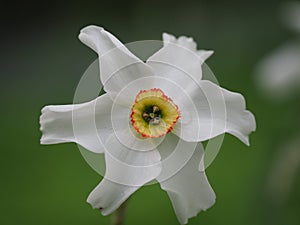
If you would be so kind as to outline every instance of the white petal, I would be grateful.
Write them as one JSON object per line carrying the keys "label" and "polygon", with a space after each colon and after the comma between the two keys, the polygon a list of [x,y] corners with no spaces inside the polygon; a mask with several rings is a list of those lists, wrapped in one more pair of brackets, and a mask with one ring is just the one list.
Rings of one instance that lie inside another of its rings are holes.
{"label": "white petal", "polygon": [[131,194],[146,183],[156,178],[159,174],[161,170],[160,161],[160,155],[157,150],[147,151],[135,151],[128,148],[120,143],[116,136],[112,134],[106,143],[106,150],[105,154],[106,166],[106,173],[104,178],[100,184],[92,191],[87,201],[95,208],[102,208],[102,213],[105,215],[109,214],[119,207]]}
{"label": "white petal", "polygon": [[41,140],[41,144],[52,144],[68,142],[74,142],[93,152],[102,153],[103,151],[103,146],[102,142],[112,133],[111,116],[112,101],[109,96],[105,94],[90,102],[80,104],[70,105],[47,106],[42,109],[42,114],[40,118],[41,130],[43,134]]}
{"label": "white petal", "polygon": [[92,205],[93,208],[101,209],[101,213],[104,215],[107,215],[111,213],[117,209],[128,197],[136,191],[139,187],[135,186],[128,186],[116,183],[111,181],[104,178],[96,187],[90,194],[88,197],[87,202]]}
{"label": "white petal", "polygon": [[171,43],[171,44],[175,44],[184,48],[188,49],[192,51],[196,51],[197,45],[194,41],[193,38],[184,36],[180,36],[179,38],[176,38],[174,35],[166,33],[163,33],[163,36],[164,46],[166,46]]}
{"label": "white petal", "polygon": [[[252,113],[246,109],[245,100],[241,94],[228,91],[209,81],[201,81],[198,88],[188,90],[190,97],[194,100],[192,101],[198,112],[196,116],[194,113],[190,122],[178,121],[177,125],[174,128],[173,132],[182,138],[187,141],[195,141],[195,142],[207,140],[226,132],[230,133],[237,137],[246,144],[249,146],[248,135],[256,129],[255,119]],[[182,111],[189,110],[189,107],[182,109]]]}
{"label": "white petal", "polygon": [[172,35],[164,33],[163,36],[164,44],[163,48],[158,51],[147,60],[147,64],[151,66],[155,71],[157,75],[165,77],[174,81],[179,84],[182,83],[176,79],[182,79],[187,76],[188,76],[193,80],[197,82],[201,80],[202,74],[202,70],[201,66],[206,59],[212,54],[212,51],[207,51],[203,50],[199,51],[196,50],[196,44],[193,39],[188,37],[182,36],[177,39]]}
{"label": "white petal", "polygon": [[162,157],[161,163],[163,169],[157,179],[161,182],[167,180],[173,176],[179,171],[186,165],[193,155],[197,147],[198,142],[187,142],[181,139],[175,135],[171,133],[170,133],[165,136],[165,138],[163,141],[157,148],[159,151]]}
{"label": "white petal", "polygon": [[157,177],[160,172],[160,161],[161,157],[157,149],[146,151],[137,151],[127,147],[121,143],[115,135],[113,133],[105,144],[106,148],[105,156],[106,160],[106,171],[105,178],[112,180],[112,181],[126,185],[135,186],[141,186],[147,182]]}
{"label": "white petal", "polygon": [[203,62],[207,60],[214,52],[215,51],[209,50],[198,50],[197,52],[198,56],[202,59]]}
{"label": "white petal", "polygon": [[[200,211],[209,209],[214,204],[215,200],[215,194],[208,181],[204,171],[202,172],[198,171],[199,164],[202,159],[203,153],[203,148],[200,142],[196,150],[190,159],[184,167],[170,178],[167,180],[160,180],[159,176],[158,180],[160,183],[162,189],[166,190],[170,198],[176,214],[178,219],[181,224],[186,224],[189,218],[196,216]],[[184,152],[189,148],[189,143],[186,143],[186,146],[183,145],[181,150]],[[163,165],[162,169],[162,173],[166,170],[173,170],[168,166]]]}
{"label": "white petal", "polygon": [[117,92],[132,81],[136,79],[141,77],[152,76],[153,74],[152,69],[135,56],[115,37],[110,33],[104,30],[103,28],[95,26],[88,26],[81,30],[79,35],[79,39],[85,44],[91,48],[98,53],[99,57],[100,71],[100,78],[106,92]]}

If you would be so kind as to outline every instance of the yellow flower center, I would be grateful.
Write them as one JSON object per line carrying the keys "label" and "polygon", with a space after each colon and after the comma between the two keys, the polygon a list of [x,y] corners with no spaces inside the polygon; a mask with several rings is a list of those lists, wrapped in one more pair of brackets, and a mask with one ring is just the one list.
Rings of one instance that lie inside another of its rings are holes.
{"label": "yellow flower center", "polygon": [[163,136],[171,131],[178,120],[180,115],[177,105],[170,98],[165,95],[163,91],[157,88],[155,88],[148,90],[141,90],[136,97],[135,102],[132,107],[131,119],[132,125],[143,137],[155,138]]}

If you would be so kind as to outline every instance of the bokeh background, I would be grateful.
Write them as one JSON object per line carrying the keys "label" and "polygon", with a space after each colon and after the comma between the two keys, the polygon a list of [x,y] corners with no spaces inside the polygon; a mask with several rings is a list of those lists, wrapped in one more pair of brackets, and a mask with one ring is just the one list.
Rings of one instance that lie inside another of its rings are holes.
{"label": "bokeh background", "polygon": [[[44,105],[71,103],[77,85],[84,71],[97,57],[95,53],[79,42],[77,36],[81,28],[90,24],[101,25],[113,33],[125,43],[140,40],[160,40],[162,32],[191,36],[198,42],[198,48],[215,49],[215,54],[207,62],[223,87],[243,94],[247,101],[247,107],[255,114],[257,122],[257,131],[250,136],[251,146],[247,147],[231,135],[226,135],[221,151],[214,162],[207,170],[209,180],[217,195],[216,205],[191,220],[189,224],[215,225],[220,224],[242,225],[264,224],[293,225],[300,224],[300,185],[299,152],[300,144],[299,93],[288,99],[280,100],[267,98],[255,82],[255,68],[258,62],[275,48],[285,42],[296,38],[295,33],[285,27],[280,18],[280,9],[285,2],[280,0],[226,1],[148,1],[144,0],[110,1],[45,1],[38,3],[27,1],[11,1],[1,2],[0,70],[1,80],[0,96],[1,104],[1,154],[0,158],[1,178],[0,194],[1,198],[0,223],[7,225],[25,224],[62,225],[70,224],[75,225],[110,224],[111,217],[102,217],[98,210],[93,210],[86,202],[87,196],[100,180],[100,176],[89,167],[82,157],[74,143],[51,146],[42,146],[38,143],[40,138],[39,123],[40,110]],[[178,224],[167,194],[157,184],[142,188],[130,198],[126,225],[142,224],[147,225],[158,224]]]}

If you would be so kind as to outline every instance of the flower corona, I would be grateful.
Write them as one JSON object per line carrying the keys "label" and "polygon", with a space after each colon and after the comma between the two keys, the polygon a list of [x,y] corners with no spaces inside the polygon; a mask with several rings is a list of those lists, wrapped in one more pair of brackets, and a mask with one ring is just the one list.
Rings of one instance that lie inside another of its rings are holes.
{"label": "flower corona", "polygon": [[178,120],[180,116],[179,112],[178,107],[172,100],[172,99],[165,95],[163,91],[157,88],[152,88],[154,89],[140,91],[136,97],[136,99],[132,107],[131,118],[131,122],[136,131],[140,133],[143,137],[154,138],[163,136],[171,131]]}

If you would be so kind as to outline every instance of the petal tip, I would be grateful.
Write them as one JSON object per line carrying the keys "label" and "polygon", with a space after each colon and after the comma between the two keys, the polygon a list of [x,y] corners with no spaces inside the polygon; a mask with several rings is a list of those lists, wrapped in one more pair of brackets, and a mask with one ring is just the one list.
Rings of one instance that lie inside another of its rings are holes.
{"label": "petal tip", "polygon": [[87,26],[86,26],[80,30],[80,33],[88,33],[92,31],[96,31],[94,30],[99,31],[100,31],[100,32],[104,30],[104,28],[99,26],[93,25],[89,25]]}
{"label": "petal tip", "polygon": [[41,137],[40,142],[41,145],[45,145],[46,143],[43,137]]}
{"label": "petal tip", "polygon": [[174,35],[164,32],[162,35],[163,39],[164,44],[165,43],[169,43],[175,41],[176,39]]}
{"label": "petal tip", "polygon": [[102,206],[101,208],[96,200],[95,202],[95,199],[93,195],[92,196],[93,192],[92,192],[88,197],[86,201],[89,205],[90,204],[93,209],[97,209],[97,208],[101,210],[102,210]]}
{"label": "petal tip", "polygon": [[96,52],[98,51],[97,40],[100,36],[105,31],[104,28],[94,25],[90,25],[81,29],[79,34],[78,37],[81,42],[86,45],[92,49]]}
{"label": "petal tip", "polygon": [[199,50],[197,51],[199,58],[200,56],[201,61],[203,62],[205,61],[214,54],[214,51],[212,50]]}

